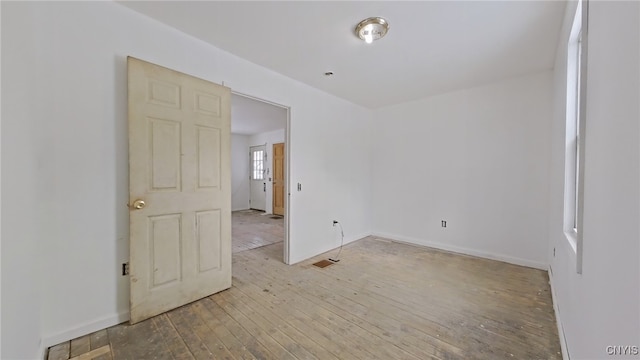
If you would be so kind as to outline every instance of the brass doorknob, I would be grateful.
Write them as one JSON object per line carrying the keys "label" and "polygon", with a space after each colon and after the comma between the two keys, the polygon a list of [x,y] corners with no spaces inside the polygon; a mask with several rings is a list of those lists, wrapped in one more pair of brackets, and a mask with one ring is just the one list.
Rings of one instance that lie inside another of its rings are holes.
{"label": "brass doorknob", "polygon": [[138,209],[142,209],[144,208],[146,204],[144,200],[138,199],[139,200],[135,200],[133,204],[133,208]]}

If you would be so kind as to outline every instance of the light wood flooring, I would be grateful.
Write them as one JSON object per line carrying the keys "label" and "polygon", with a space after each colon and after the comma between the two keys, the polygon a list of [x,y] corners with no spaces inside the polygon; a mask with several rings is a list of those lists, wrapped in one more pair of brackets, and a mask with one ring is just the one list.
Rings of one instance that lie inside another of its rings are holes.
{"label": "light wood flooring", "polygon": [[284,217],[273,215],[271,214],[267,215],[263,212],[256,210],[243,210],[232,212],[232,252],[234,253],[284,241]]}
{"label": "light wood flooring", "polygon": [[233,288],[131,326],[125,323],[51,348],[49,359],[65,359],[109,345],[109,352],[101,355],[100,359],[435,359],[562,359],[546,272],[495,261],[463,256],[369,237],[350,244],[343,249],[340,262],[321,269],[310,264],[334,254],[325,254],[293,266],[282,264],[282,242],[233,254]]}

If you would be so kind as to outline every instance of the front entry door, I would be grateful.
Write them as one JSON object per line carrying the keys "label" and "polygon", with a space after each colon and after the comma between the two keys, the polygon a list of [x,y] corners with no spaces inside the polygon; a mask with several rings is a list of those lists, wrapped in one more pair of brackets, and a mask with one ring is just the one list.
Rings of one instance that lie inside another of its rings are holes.
{"label": "front entry door", "polygon": [[231,287],[231,204],[230,181],[230,89],[207,81],[129,57],[128,62],[130,209],[130,315],[132,324]]}
{"label": "front entry door", "polygon": [[273,145],[273,213],[277,215],[284,215],[284,187],[285,179],[284,172],[285,150],[285,143],[278,143]]}
{"label": "front entry door", "polygon": [[250,148],[250,159],[251,167],[250,171],[251,175],[250,188],[250,208],[253,209],[265,211],[266,209],[266,169],[265,165],[266,157],[266,148],[265,144],[260,146],[254,146]]}

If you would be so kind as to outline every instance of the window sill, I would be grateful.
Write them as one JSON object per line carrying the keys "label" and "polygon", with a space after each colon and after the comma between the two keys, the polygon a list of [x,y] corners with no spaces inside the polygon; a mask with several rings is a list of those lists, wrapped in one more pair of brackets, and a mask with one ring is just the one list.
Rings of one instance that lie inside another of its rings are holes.
{"label": "window sill", "polygon": [[564,233],[567,240],[572,250],[574,257],[577,253],[577,235],[576,230],[572,229],[570,230],[565,230]]}
{"label": "window sill", "polygon": [[578,233],[573,229],[569,230],[565,230],[564,233],[568,243],[571,250],[568,251],[570,259],[574,266],[577,274],[582,274],[582,262],[580,258],[582,256],[578,254],[577,244],[578,242]]}

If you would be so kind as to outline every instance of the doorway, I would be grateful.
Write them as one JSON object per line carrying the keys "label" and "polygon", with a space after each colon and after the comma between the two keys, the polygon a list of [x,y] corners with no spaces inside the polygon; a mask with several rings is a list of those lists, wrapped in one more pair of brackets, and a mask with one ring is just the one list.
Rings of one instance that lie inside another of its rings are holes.
{"label": "doorway", "polygon": [[288,169],[289,115],[288,107],[236,92],[232,92],[231,130],[232,136],[232,223],[233,252],[247,251],[261,246],[274,246],[274,251],[283,252],[282,262],[288,263],[288,218]]}

